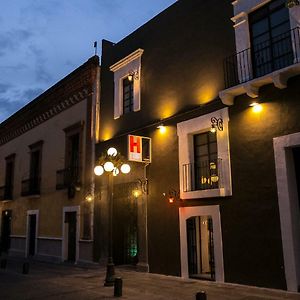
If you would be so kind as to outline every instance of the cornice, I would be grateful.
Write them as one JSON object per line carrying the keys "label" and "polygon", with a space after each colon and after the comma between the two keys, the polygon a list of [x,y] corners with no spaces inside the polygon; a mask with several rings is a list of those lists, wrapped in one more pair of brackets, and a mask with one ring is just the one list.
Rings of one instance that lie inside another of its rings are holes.
{"label": "cornice", "polygon": [[115,72],[128,64],[134,60],[142,56],[144,50],[140,48],[138,49],[127,56],[111,66],[110,67],[110,71]]}
{"label": "cornice", "polygon": [[86,99],[89,94],[88,90],[89,89],[85,88],[80,91],[65,99],[51,106],[47,109],[39,112],[33,117],[25,121],[21,120],[19,124],[14,128],[5,130],[1,135],[0,140],[0,146],[12,140],[39,125],[43,123],[57,115],[62,112],[66,110],[85,99]]}

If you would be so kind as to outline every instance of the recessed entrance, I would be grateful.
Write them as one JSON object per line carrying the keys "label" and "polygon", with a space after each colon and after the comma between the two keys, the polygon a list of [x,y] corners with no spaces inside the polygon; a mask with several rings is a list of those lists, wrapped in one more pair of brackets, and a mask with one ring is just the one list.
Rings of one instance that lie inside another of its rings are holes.
{"label": "recessed entrance", "polygon": [[6,211],[2,211],[2,215],[1,234],[1,241],[0,246],[2,250],[3,251],[7,253],[10,247],[10,241],[11,227],[11,223],[12,211],[10,210],[4,210]]}
{"label": "recessed entrance", "polygon": [[30,215],[29,216],[29,243],[28,254],[29,256],[33,256],[35,255],[36,241],[36,215],[34,214]]}
{"label": "recessed entrance", "polygon": [[67,261],[71,262],[75,262],[76,260],[76,239],[77,229],[76,212],[66,212],[65,215],[65,228],[66,236],[67,248],[67,256],[66,254]]}
{"label": "recessed entrance", "polygon": [[213,224],[211,216],[199,216],[195,217],[192,217],[186,220],[187,235],[188,257],[188,265],[189,277],[194,278],[204,279],[215,280],[214,253],[213,230]]}

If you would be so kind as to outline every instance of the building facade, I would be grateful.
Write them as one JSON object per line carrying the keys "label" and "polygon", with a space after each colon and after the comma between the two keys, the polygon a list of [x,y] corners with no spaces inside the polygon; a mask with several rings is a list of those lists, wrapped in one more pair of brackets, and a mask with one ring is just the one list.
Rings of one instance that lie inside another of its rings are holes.
{"label": "building facade", "polygon": [[96,124],[99,90],[99,59],[95,55],[85,63],[9,118],[0,125],[0,163],[1,169],[0,176],[1,248],[10,254],[52,261],[93,261],[93,207],[91,203],[86,201],[93,192],[93,181],[94,147],[97,131]]}
{"label": "building facade", "polygon": [[[113,224],[114,232],[114,259],[116,264],[136,264],[138,268],[158,273],[225,281],[225,264],[220,213],[223,205],[231,198],[232,191],[228,128],[229,116],[228,108],[218,99],[218,92],[224,88],[223,71],[223,59],[235,50],[231,19],[233,12],[232,5],[223,1],[200,1],[187,0],[179,1],[137,30],[116,44],[103,40],[101,67],[101,123],[100,142],[96,147],[96,158],[109,147],[114,146],[125,156],[132,151],[132,160],[138,160],[135,152],[142,152],[143,162],[130,161],[132,169],[129,175],[115,176]],[[99,208],[95,210],[95,248],[99,258],[105,260],[106,255],[105,248],[108,207],[107,185],[104,179],[97,178],[96,189],[99,194]],[[190,244],[195,237],[200,235],[194,227],[203,223],[203,258],[196,258],[199,248],[192,249]],[[209,135],[212,117],[223,119],[224,131]],[[207,178],[210,163],[213,163],[214,182]],[[199,156],[193,157],[194,147],[198,148]],[[151,152],[146,142],[147,138],[151,139]],[[196,266],[200,264],[204,265],[202,271],[198,271]],[[218,169],[223,170],[219,184]],[[202,153],[202,149],[210,147],[210,152]],[[215,235],[213,240],[211,228],[213,226]],[[216,255],[212,255],[214,241]],[[197,187],[194,182],[196,168]]]}
{"label": "building facade", "polygon": [[[186,0],[178,2],[116,44],[104,40],[101,64],[101,124],[100,143],[96,145],[96,158],[109,147],[114,146],[131,160],[132,172],[128,175],[117,176],[114,181],[113,224],[114,261],[118,264],[133,264],[151,272],[195,278],[298,291],[299,287],[299,210],[299,144],[298,137],[299,127],[297,123],[299,84],[299,5],[288,8],[284,0],[240,0],[231,2]],[[106,179],[97,179],[96,186],[98,197],[95,218],[95,251],[97,259],[106,259],[108,200]],[[149,155],[149,144],[144,142],[147,138],[151,138],[151,150]]]}

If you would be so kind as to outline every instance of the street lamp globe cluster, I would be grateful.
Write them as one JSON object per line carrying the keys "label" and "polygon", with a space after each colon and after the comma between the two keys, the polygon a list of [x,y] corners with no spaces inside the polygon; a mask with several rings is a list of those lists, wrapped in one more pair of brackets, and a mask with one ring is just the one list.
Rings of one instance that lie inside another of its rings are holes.
{"label": "street lamp globe cluster", "polygon": [[109,212],[108,217],[109,215],[108,238],[108,258],[106,272],[106,276],[104,286],[113,286],[115,279],[115,273],[113,260],[112,239],[112,224],[113,204],[112,206],[113,200],[113,178],[121,173],[125,174],[129,173],[131,169],[129,165],[125,163],[125,159],[114,147],[110,147],[105,154],[104,152],[99,159],[97,164],[94,169],[95,176],[102,176],[105,172],[108,176],[108,190]]}
{"label": "street lamp globe cluster", "polygon": [[124,158],[119,154],[115,148],[112,147],[107,150],[107,152],[100,157],[98,163],[99,163],[94,169],[94,171],[95,175],[100,176],[104,174],[104,172],[112,172],[113,176],[117,176],[120,172],[120,170],[123,174],[127,174],[129,173],[131,169],[129,165],[125,163],[124,162]]}

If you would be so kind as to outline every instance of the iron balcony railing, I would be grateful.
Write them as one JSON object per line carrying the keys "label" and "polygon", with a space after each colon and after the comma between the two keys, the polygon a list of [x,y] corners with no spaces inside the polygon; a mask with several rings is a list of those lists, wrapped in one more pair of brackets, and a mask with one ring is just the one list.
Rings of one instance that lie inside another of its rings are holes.
{"label": "iron balcony railing", "polygon": [[13,198],[13,186],[11,185],[7,185],[0,187],[0,201],[7,200],[12,200]]}
{"label": "iron balcony railing", "polygon": [[21,190],[21,196],[39,195],[40,195],[40,181],[41,181],[39,177],[33,177],[22,181]]}
{"label": "iron balcony railing", "polygon": [[56,189],[63,189],[67,188],[72,184],[77,185],[75,184],[79,184],[80,180],[79,176],[80,172],[79,173],[79,168],[68,168],[66,169],[58,170],[56,173]]}
{"label": "iron balcony railing", "polygon": [[226,89],[239,84],[247,82],[251,80],[265,75],[277,70],[287,67],[296,63],[300,62],[300,28],[298,27],[279,35],[271,37],[271,38],[233,55],[224,59],[224,67],[225,87]]}
{"label": "iron balcony railing", "polygon": [[222,161],[220,158],[214,160],[199,162],[201,163],[191,163],[183,165],[183,191],[186,192],[192,191],[201,190],[215,189],[223,187],[222,168]]}

